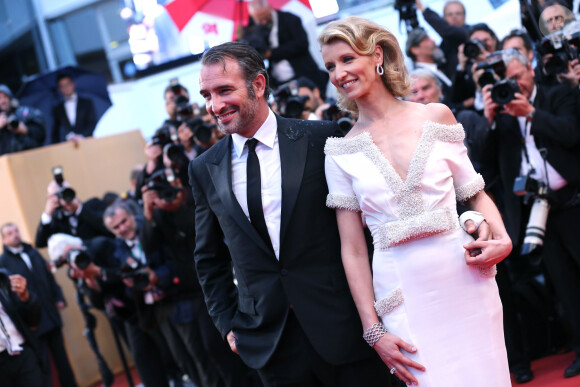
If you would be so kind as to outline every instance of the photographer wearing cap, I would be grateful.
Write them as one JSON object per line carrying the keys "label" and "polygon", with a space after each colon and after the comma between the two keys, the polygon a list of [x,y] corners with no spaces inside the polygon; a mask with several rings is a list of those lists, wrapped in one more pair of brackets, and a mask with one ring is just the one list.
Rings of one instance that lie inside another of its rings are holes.
{"label": "photographer wearing cap", "polygon": [[580,310],[577,306],[577,301],[580,297],[580,242],[574,225],[580,214],[580,130],[578,116],[580,99],[577,90],[560,84],[552,87],[535,84],[534,72],[526,56],[516,50],[505,50],[502,55],[506,68],[505,78],[514,80],[518,87],[511,101],[501,106],[492,98],[492,85],[483,87],[485,116],[492,128],[479,140],[482,146],[478,151],[478,158],[496,166],[502,184],[497,196],[501,205],[507,230],[514,244],[512,255],[533,256],[543,246],[542,260],[573,330],[572,348],[578,356],[565,372],[565,377],[580,375]]}
{"label": "photographer wearing cap", "polygon": [[25,278],[31,291],[36,294],[41,307],[41,318],[34,332],[38,345],[38,353],[46,365],[50,364],[49,355],[51,356],[55,364],[60,384],[64,386],[73,386],[77,385],[66,351],[62,329],[63,325],[59,311],[63,309],[66,305],[61,288],[56,282],[53,275],[50,271],[49,266],[39,253],[28,244],[22,242],[18,227],[13,223],[6,223],[0,229],[0,234],[4,245],[3,249],[4,253],[0,257],[0,266],[5,268],[12,273],[21,275]]}
{"label": "photographer wearing cap", "polygon": [[54,180],[49,183],[47,190],[47,195],[45,207],[38,225],[35,240],[35,246],[39,248],[47,246],[48,239],[52,234],[61,233],[77,236],[84,240],[97,236],[103,236],[112,237],[111,234],[104,225],[102,219],[102,213],[104,209],[104,204],[100,199],[96,198],[89,199],[84,203],[77,198],[75,192],[67,181],[58,182]]}
{"label": "photographer wearing cap", "polygon": [[11,387],[46,387],[46,375],[42,367],[35,347],[34,340],[31,330],[35,328],[41,319],[40,305],[34,294],[28,291],[26,278],[17,274],[13,275],[5,269],[0,269],[0,379],[3,385]]}
{"label": "photographer wearing cap", "polygon": [[10,89],[5,84],[0,84],[0,155],[40,147],[44,142],[46,134],[44,124],[44,120],[40,112],[36,109],[24,106],[18,106],[17,101],[13,100],[13,95]]}

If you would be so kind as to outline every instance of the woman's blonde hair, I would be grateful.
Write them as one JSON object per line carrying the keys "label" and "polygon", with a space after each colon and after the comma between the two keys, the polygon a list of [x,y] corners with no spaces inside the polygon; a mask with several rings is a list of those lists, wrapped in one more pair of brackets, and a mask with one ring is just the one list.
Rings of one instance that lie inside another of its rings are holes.
{"label": "woman's blonde hair", "polygon": [[[344,41],[356,52],[360,55],[372,55],[377,45],[381,46],[383,51],[383,62],[384,72],[381,78],[388,91],[395,97],[404,97],[408,95],[410,88],[409,76],[404,61],[404,57],[396,37],[386,29],[366,19],[358,17],[348,17],[348,18],[329,23],[323,30],[318,39],[321,47],[336,40]],[[339,94],[338,104],[341,109],[354,113],[359,113],[356,103]]]}

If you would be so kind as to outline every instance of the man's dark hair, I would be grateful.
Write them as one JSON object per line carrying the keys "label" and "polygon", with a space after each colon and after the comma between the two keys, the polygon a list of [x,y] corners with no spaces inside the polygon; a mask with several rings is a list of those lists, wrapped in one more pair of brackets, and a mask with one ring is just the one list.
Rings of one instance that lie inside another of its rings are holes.
{"label": "man's dark hair", "polygon": [[256,50],[248,44],[239,42],[227,42],[211,48],[203,54],[202,61],[202,65],[222,64],[225,71],[226,61],[227,58],[234,60],[238,63],[241,71],[244,76],[250,98],[255,98],[255,94],[253,88],[253,82],[258,75],[264,75],[266,84],[264,97],[267,101],[270,93],[270,86],[269,77],[262,58]]}
{"label": "man's dark hair", "polygon": [[57,83],[58,83],[63,79],[67,78],[74,82],[74,80],[70,74],[68,73],[61,73],[57,75]]}
{"label": "man's dark hair", "polygon": [[545,2],[543,6],[541,6],[541,11],[543,11],[547,8],[552,6],[559,5],[567,9],[569,8],[569,3],[568,5],[565,1],[559,0],[549,0]]}
{"label": "man's dark hair", "polygon": [[497,43],[498,39],[496,33],[485,23],[479,23],[474,25],[473,25],[469,31],[469,35],[470,39],[474,32],[480,31],[483,31],[489,33],[492,38],[496,40]]}
{"label": "man's dark hair", "polygon": [[518,37],[522,39],[524,46],[525,47],[527,51],[531,51],[533,48],[533,44],[531,39],[529,35],[525,32],[519,29],[515,29],[511,31],[501,40],[500,47],[502,50],[506,41],[510,40],[510,39]]}
{"label": "man's dark hair", "polygon": [[298,78],[297,77],[296,81],[298,88],[305,87],[312,91],[313,91],[319,87],[310,79],[306,77],[303,76]]}

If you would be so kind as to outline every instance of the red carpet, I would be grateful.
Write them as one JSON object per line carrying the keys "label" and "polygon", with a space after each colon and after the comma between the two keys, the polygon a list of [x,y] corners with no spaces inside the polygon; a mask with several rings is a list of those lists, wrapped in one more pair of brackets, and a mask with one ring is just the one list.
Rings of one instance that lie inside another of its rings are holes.
{"label": "red carpet", "polygon": [[[563,371],[570,365],[575,355],[572,351],[568,353],[546,357],[532,362],[532,367],[535,377],[532,381],[521,385],[527,387],[580,387],[580,376],[569,378],[563,378]],[[122,372],[121,374],[116,375],[113,387],[129,387],[125,376]],[[140,381],[135,369],[133,367],[132,372],[133,381],[137,385]],[[102,383],[97,383],[92,387],[101,387]],[[512,384],[515,386],[521,386],[516,384],[512,376]]]}
{"label": "red carpet", "polygon": [[[568,353],[546,357],[532,362],[532,370],[535,376],[532,381],[521,385],[527,387],[576,387],[580,386],[580,375],[572,378],[564,378],[563,375],[565,369],[571,364],[575,357],[575,352],[568,352]],[[515,383],[512,376],[512,384],[515,386],[520,386]]]}

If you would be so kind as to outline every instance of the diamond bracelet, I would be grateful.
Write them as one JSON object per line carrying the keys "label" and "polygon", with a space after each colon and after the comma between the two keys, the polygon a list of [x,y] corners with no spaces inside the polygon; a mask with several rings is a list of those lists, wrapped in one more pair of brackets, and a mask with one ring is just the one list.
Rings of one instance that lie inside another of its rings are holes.
{"label": "diamond bracelet", "polygon": [[364,331],[363,336],[364,340],[372,347],[378,342],[380,338],[384,336],[387,332],[387,331],[381,321],[375,323]]}

